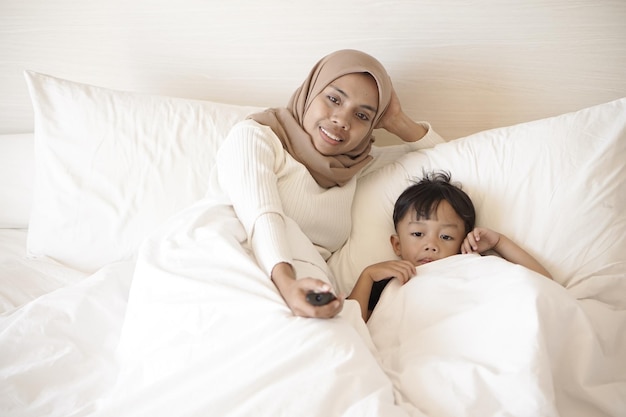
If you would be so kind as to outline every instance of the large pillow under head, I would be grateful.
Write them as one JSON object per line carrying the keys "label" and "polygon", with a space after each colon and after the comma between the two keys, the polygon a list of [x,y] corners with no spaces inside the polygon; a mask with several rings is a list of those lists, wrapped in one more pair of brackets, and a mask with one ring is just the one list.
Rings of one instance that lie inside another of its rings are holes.
{"label": "large pillow under head", "polygon": [[259,108],[118,91],[74,82],[38,73],[27,71],[25,75],[35,112],[35,158],[36,168],[33,205],[29,226],[28,249],[30,256],[49,258],[85,272],[93,271],[109,263],[131,258],[141,240],[166,218],[204,196],[215,152],[232,125]]}
{"label": "large pillow under head", "polygon": [[353,229],[348,241],[329,261],[341,291],[349,293],[363,268],[369,264],[396,258],[389,243],[389,237],[394,231],[392,219],[393,205],[398,195],[413,181],[421,178],[424,170],[445,170],[451,173],[453,182],[459,182],[473,201],[477,211],[477,225],[492,228],[510,237],[539,260],[551,273],[556,281],[566,287],[578,298],[591,298],[626,309],[626,205],[626,98],[558,116],[482,132],[428,149],[411,152],[392,165],[360,179],[353,207]]}

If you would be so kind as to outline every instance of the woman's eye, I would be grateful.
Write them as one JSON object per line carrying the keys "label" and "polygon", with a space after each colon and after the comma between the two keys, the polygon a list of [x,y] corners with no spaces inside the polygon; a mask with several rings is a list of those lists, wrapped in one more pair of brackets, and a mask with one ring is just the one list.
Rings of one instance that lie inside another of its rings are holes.
{"label": "woman's eye", "polygon": [[336,97],[331,95],[328,96],[329,101],[331,101],[333,103],[338,103],[339,101],[340,100]]}
{"label": "woman's eye", "polygon": [[361,120],[365,121],[369,121],[369,116],[367,114],[361,113],[357,113],[356,116]]}

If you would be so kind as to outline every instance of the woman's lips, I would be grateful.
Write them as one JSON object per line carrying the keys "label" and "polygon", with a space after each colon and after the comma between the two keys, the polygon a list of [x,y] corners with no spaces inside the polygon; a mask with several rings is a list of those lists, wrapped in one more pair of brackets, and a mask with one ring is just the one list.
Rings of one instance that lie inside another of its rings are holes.
{"label": "woman's lips", "polygon": [[343,139],[335,134],[328,130],[323,127],[320,127],[321,136],[327,141],[331,143],[339,143],[343,142]]}

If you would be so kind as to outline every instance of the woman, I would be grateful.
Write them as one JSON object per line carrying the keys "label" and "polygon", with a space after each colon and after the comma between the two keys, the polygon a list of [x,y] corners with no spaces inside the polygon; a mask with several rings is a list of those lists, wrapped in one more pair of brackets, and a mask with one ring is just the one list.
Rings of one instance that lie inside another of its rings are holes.
{"label": "woman", "polygon": [[[179,299],[193,293],[196,299],[185,303],[187,310],[195,302],[201,310],[208,303],[202,295],[202,283],[224,279],[230,286],[234,280],[239,281],[270,278],[291,311],[297,316],[330,318],[342,311],[343,296],[323,306],[315,306],[306,301],[307,292],[333,292],[331,272],[324,261],[346,241],[350,231],[352,202],[358,177],[392,161],[395,155],[381,150],[375,157],[371,155],[374,128],[384,128],[408,142],[416,142],[428,133],[430,126],[412,121],[402,110],[387,73],[376,59],[360,51],[341,50],[322,58],[295,92],[286,108],[271,109],[255,114],[234,126],[217,153],[206,198],[174,217],[142,245],[132,283],[125,328],[132,328],[135,315],[147,317],[149,310],[142,304],[159,305],[163,302],[171,306],[172,289],[180,293]],[[178,306],[171,314],[183,314]]]}
{"label": "woman", "polygon": [[[285,229],[285,217],[293,219],[325,260],[346,241],[350,231],[350,209],[358,176],[382,165],[371,162],[372,132],[374,128],[384,128],[407,142],[416,142],[428,132],[428,125],[415,123],[403,112],[388,75],[382,65],[370,55],[354,50],[341,50],[326,56],[316,64],[302,85],[297,89],[286,108],[271,109],[255,115],[234,128],[218,154],[217,183],[209,192],[227,196],[250,238],[251,247],[265,273],[271,278],[295,315],[317,317],[332,317],[342,309],[341,297],[327,305],[315,307],[305,301],[306,291],[330,291],[329,283],[313,278],[297,279]],[[250,170],[250,165],[259,163],[263,165]]]}
{"label": "woman", "polygon": [[[428,125],[413,122],[402,111],[387,74],[381,64],[369,55],[354,50],[343,50],[329,55],[320,61],[292,97],[287,108],[269,109],[235,125],[219,148],[205,198],[173,217],[142,244],[135,266],[118,351],[121,368],[114,396],[123,397],[159,386],[174,375],[180,375],[178,391],[184,397],[188,385],[239,387],[224,383],[224,379],[241,379],[243,385],[265,380],[264,367],[257,368],[274,349],[285,353],[298,352],[289,333],[311,335],[317,322],[300,322],[296,316],[330,318],[342,311],[343,295],[326,305],[316,306],[306,301],[307,292],[333,292],[333,277],[325,260],[349,238],[351,207],[358,177],[394,160],[398,153],[409,149],[372,148],[374,127],[384,128],[407,141],[416,142],[429,132]],[[335,331],[325,335],[350,340],[353,330],[347,321],[337,321]],[[205,379],[182,382],[187,372],[197,371],[197,367],[208,370],[195,375]],[[225,401],[230,408],[230,399],[206,398],[209,403]],[[272,343],[272,349],[256,349],[258,343]]]}

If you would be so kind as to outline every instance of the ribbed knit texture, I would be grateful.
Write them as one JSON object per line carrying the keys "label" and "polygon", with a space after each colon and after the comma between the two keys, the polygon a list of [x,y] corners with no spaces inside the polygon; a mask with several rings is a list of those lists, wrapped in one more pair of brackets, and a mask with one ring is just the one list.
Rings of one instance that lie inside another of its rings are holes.
{"label": "ribbed knit texture", "polygon": [[292,254],[286,232],[284,215],[292,218],[326,258],[346,240],[350,229],[350,210],[356,182],[355,178],[347,186],[324,189],[316,183],[303,165],[295,161],[283,148],[281,143],[271,130],[252,121],[244,121],[234,128],[221,146],[217,156],[217,182],[220,188],[209,190],[213,193],[225,194],[231,202],[245,229],[258,262],[268,275],[278,262],[292,262]]}
{"label": "ribbed knit texture", "polygon": [[[269,276],[273,267],[280,262],[292,263],[292,254],[285,227],[285,215],[293,219],[326,259],[344,243],[349,236],[351,224],[351,206],[356,188],[357,177],[352,178],[347,184],[341,187],[324,188],[319,186],[304,166],[291,157],[283,148],[281,143],[270,128],[247,119],[233,128],[219,149],[216,162],[217,181],[213,181],[208,194],[226,196],[233,206],[247,233],[257,261]],[[366,168],[367,172],[380,165],[390,162],[389,158],[382,157]],[[407,152],[413,145],[407,145]]]}

